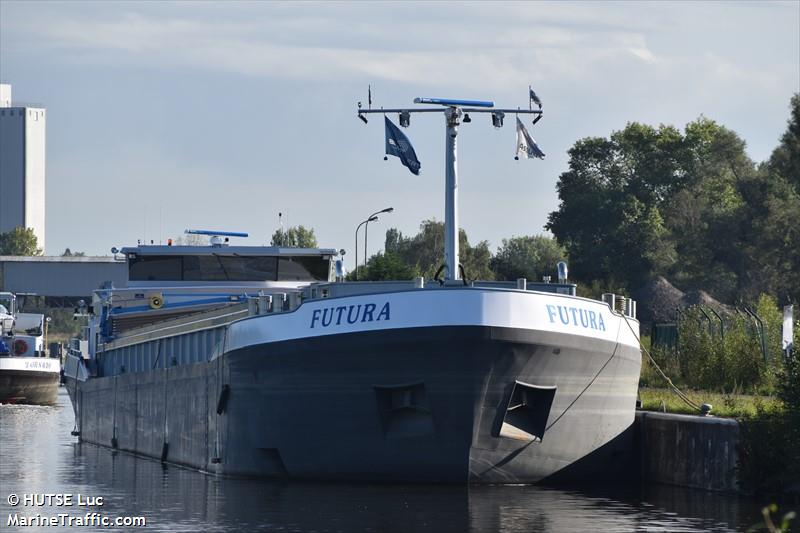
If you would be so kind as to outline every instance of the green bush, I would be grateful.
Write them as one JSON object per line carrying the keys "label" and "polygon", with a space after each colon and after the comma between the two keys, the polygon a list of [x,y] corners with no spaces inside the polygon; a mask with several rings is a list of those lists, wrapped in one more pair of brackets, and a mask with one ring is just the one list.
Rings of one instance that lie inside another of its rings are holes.
{"label": "green bush", "polygon": [[[681,385],[685,384],[679,366],[679,362],[675,350],[666,347],[658,346],[646,347],[649,351],[653,359],[666,375],[670,377],[676,385]],[[666,386],[664,379],[647,357],[643,357],[640,378],[640,387],[662,387]]]}
{"label": "green bush", "polygon": [[725,382],[725,371],[721,362],[721,353],[720,347],[711,333],[708,325],[704,321],[700,309],[692,308],[682,314],[678,322],[679,333],[677,350],[679,375],[683,381],[693,388],[719,388],[719,381]]}
{"label": "green bush", "polygon": [[749,322],[743,317],[737,317],[732,320],[731,327],[718,347],[718,358],[720,370],[724,375],[724,380],[720,385],[724,390],[729,391],[738,387],[747,390],[759,388],[766,384],[766,372],[767,366],[761,351],[759,334]]}
{"label": "green bush", "polygon": [[774,299],[762,295],[757,312],[764,325],[765,344],[767,348],[767,361],[762,350],[760,329],[755,321],[747,315],[738,314],[727,317],[723,332],[718,321],[714,320],[709,321],[701,309],[695,307],[686,310],[681,316],[678,324],[679,330],[677,364],[677,369],[680,381],[694,388],[731,392],[744,390],[771,393],[775,390],[776,376],[782,367],[781,358],[777,355],[780,350],[780,332],[781,316]]}
{"label": "green bush", "polygon": [[[740,434],[738,476],[740,487],[749,492],[773,494],[784,494],[792,486],[795,493],[800,485],[800,358],[796,351],[787,358],[780,350],[781,315],[774,300],[762,297],[757,312],[764,322],[771,358],[765,373],[772,378],[777,396],[780,401],[778,409],[757,409],[755,416],[740,419]],[[800,323],[795,323],[794,343],[796,347],[800,334]]]}

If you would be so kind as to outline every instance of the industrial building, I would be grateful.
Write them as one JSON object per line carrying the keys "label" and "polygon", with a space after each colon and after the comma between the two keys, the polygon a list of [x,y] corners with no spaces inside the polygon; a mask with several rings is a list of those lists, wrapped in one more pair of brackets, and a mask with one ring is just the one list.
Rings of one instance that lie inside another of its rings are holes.
{"label": "industrial building", "polygon": [[39,248],[45,250],[45,182],[46,160],[46,114],[43,106],[36,104],[21,104],[13,101],[10,84],[0,84],[0,232],[8,232],[19,226],[32,229],[37,238]]}
{"label": "industrial building", "polygon": [[127,283],[127,267],[124,259],[100,256],[93,257],[59,256],[44,257],[0,256],[0,291],[29,294],[43,297],[45,305],[53,307],[72,307],[80,299],[90,299],[93,290],[106,282],[112,282],[115,287],[125,287]]}

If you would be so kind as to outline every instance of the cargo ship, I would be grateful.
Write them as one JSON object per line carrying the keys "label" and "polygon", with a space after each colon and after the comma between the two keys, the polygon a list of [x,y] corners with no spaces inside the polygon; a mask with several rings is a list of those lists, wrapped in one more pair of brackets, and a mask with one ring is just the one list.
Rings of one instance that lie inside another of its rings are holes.
{"label": "cargo ship", "polygon": [[96,291],[82,349],[79,342],[68,351],[65,374],[81,440],[221,474],[329,479],[474,482],[537,482],[609,445],[632,424],[641,362],[633,302],[612,297],[599,301],[578,297],[571,283],[441,282],[421,279],[392,282],[351,282],[336,280],[336,250],[211,245],[207,247],[138,246],[124,249],[130,278],[126,288]]}
{"label": "cargo ship", "polygon": [[484,102],[424,99],[444,107],[447,131],[447,154],[444,261],[441,278],[367,282],[345,281],[338,250],[230,245],[229,239],[240,235],[208,230],[209,246],[136,246],[122,249],[129,270],[126,288],[104,287],[95,291],[82,337],[68,351],[65,373],[80,440],[220,475],[395,482],[532,483],[550,479],[596,479],[620,475],[612,469],[626,450],[628,429],[633,425],[641,361],[634,301],[608,293],[598,301],[577,296],[565,264],[559,264],[557,282],[520,279],[508,282],[466,281],[459,260],[454,137],[461,117],[490,108]]}

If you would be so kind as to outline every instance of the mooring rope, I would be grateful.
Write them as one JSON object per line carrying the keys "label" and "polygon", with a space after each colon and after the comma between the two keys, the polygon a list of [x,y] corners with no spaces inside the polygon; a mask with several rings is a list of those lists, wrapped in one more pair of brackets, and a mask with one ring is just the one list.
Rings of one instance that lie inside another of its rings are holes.
{"label": "mooring rope", "polygon": [[629,322],[627,316],[623,313],[622,315],[626,323],[636,339],[641,349],[647,356],[655,368],[668,384],[670,389],[683,401],[689,406],[699,412],[703,412],[700,406],[687,397],[672,381],[661,368],[657,363],[646,347],[642,344],[641,339]]}

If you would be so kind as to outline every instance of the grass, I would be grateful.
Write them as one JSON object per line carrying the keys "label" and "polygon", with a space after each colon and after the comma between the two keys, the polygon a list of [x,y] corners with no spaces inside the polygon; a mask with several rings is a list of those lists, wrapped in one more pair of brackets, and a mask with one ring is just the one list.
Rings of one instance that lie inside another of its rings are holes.
{"label": "grass", "polygon": [[[756,415],[759,405],[763,410],[774,411],[780,407],[780,403],[775,397],[755,395],[718,393],[713,392],[682,390],[695,404],[710,403],[713,407],[711,414],[719,417],[738,418],[752,417]],[[668,389],[644,387],[639,389],[639,396],[642,402],[642,410],[684,414],[699,414],[695,410],[681,400],[675,393]]]}

